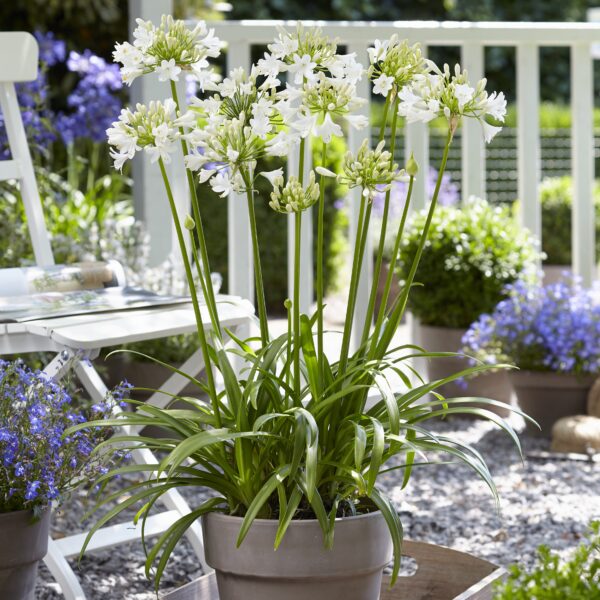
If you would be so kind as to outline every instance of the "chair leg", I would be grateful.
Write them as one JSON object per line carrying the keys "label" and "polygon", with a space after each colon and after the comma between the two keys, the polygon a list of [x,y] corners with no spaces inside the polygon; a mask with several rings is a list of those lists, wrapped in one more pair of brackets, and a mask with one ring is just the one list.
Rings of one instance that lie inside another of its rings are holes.
{"label": "chair leg", "polygon": [[[104,383],[92,365],[87,362],[79,361],[76,366],[76,372],[86,390],[94,400],[99,401],[105,397],[107,389]],[[205,562],[202,533],[200,525],[197,521],[187,530],[186,535],[199,559],[205,572],[212,570]],[[161,496],[160,501],[168,510],[176,510],[183,516],[191,512],[189,505],[177,490],[171,489]],[[137,449],[132,452],[133,460],[139,464],[150,464],[159,462],[149,449]]]}
{"label": "chair leg", "polygon": [[66,559],[51,537],[49,537],[48,544],[48,552],[44,559],[44,562],[56,581],[60,586],[63,594],[66,600],[85,600],[86,597],[77,577]]}

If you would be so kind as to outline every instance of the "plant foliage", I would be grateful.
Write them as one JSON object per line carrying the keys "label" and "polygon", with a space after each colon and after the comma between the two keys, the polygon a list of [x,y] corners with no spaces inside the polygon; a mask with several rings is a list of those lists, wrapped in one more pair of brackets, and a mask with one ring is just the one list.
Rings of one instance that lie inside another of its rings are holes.
{"label": "plant foliage", "polygon": [[[425,246],[417,274],[417,279],[422,285],[413,289],[409,299],[409,308],[422,324],[466,329],[480,314],[490,312],[503,296],[505,285],[523,277],[532,278],[535,274],[540,256],[535,242],[527,231],[521,228],[512,217],[508,208],[492,205],[480,199],[470,199],[461,206],[440,206],[433,217],[430,236]],[[402,280],[408,276],[427,216],[426,210],[413,215],[401,246],[399,261],[399,275]]]}

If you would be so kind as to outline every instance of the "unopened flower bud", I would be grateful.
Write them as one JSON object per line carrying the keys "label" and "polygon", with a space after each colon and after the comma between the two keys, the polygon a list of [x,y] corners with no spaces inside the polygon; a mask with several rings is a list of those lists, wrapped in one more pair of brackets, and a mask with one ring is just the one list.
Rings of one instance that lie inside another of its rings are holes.
{"label": "unopened flower bud", "polygon": [[290,310],[292,307],[292,302],[288,297],[284,302],[284,307],[287,309],[285,310]]}
{"label": "unopened flower bud", "polygon": [[184,220],[184,226],[187,230],[191,231],[196,228],[195,227],[195,222],[193,218],[188,214],[187,214]]}
{"label": "unopened flower bud", "polygon": [[418,174],[419,166],[417,162],[414,157],[413,153],[411,152],[410,158],[407,162],[406,167],[406,172],[410,177],[414,177]]}

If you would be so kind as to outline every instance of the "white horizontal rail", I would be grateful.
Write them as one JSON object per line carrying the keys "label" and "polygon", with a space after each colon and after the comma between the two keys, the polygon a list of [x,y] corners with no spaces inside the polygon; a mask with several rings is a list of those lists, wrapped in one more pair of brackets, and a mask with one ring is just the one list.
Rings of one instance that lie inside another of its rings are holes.
{"label": "white horizontal rail", "polygon": [[[384,21],[358,21],[350,22],[328,21],[302,21],[307,27],[314,26],[322,27],[330,36],[338,38],[342,42],[363,42],[377,38],[385,39],[393,34],[397,34],[409,40],[421,41],[427,45],[462,45],[469,42],[477,42],[489,46],[513,46],[523,43],[534,43],[545,46],[569,46],[575,44],[597,42],[600,37],[600,24],[590,23],[542,23],[520,22],[486,22]],[[238,20],[213,22],[209,24],[224,41],[233,39],[251,44],[261,44],[269,42],[273,39],[276,26],[293,27],[298,21],[272,20]]]}

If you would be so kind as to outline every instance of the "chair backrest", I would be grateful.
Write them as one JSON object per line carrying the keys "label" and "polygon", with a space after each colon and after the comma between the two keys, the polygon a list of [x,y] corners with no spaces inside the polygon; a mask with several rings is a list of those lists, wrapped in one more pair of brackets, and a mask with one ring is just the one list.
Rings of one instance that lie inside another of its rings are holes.
{"label": "chair backrest", "polygon": [[36,263],[41,266],[54,265],[49,234],[45,224],[42,205],[38,190],[30,152],[15,89],[15,83],[36,80],[38,72],[38,57],[39,51],[37,42],[31,34],[24,32],[0,32],[0,107],[4,120],[11,156],[11,160],[0,160],[0,180],[16,179],[19,183]]}

